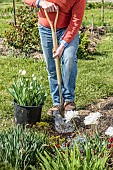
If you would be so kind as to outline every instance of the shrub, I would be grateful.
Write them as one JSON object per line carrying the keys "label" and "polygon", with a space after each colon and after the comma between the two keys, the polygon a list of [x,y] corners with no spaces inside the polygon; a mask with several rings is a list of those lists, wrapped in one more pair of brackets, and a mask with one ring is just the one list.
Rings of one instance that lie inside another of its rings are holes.
{"label": "shrub", "polygon": [[89,39],[88,38],[88,34],[86,33],[81,33],[80,36],[80,42],[77,54],[77,57],[80,59],[86,59],[88,54],[88,47],[90,43]]}
{"label": "shrub", "polygon": [[12,23],[10,23],[10,31],[9,31],[5,33],[6,41],[7,42],[9,46],[13,46],[16,49],[20,49],[21,52],[25,52],[25,54],[29,56],[30,53],[33,52],[38,48],[40,51],[40,42],[38,28],[37,21],[38,23],[37,14],[32,7],[22,6],[18,8],[16,12],[16,20],[17,24],[15,25]]}
{"label": "shrub", "polygon": [[36,155],[37,149],[41,152],[43,152],[44,146],[43,148],[43,144],[46,144],[48,140],[47,136],[45,134],[41,133],[32,132],[31,130],[25,128],[24,130],[23,127],[19,126],[13,128],[11,128],[7,131],[3,130],[0,134],[0,161],[4,163],[5,166],[5,162],[8,162],[8,166],[10,164],[11,166],[17,170],[23,169],[27,169],[29,166],[30,165],[35,165],[37,160]]}
{"label": "shrub", "polygon": [[101,8],[102,4],[101,2],[88,2],[86,5],[86,9],[90,10],[91,9]]}

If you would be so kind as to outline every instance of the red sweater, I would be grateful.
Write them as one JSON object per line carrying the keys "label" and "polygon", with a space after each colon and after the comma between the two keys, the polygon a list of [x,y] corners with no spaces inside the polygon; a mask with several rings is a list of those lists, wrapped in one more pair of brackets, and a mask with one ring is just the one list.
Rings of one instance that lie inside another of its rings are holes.
{"label": "red sweater", "polygon": [[[84,14],[86,4],[86,0],[47,0],[47,1],[55,3],[58,7],[59,5],[59,15],[57,23],[57,28],[63,28],[67,27],[66,31],[62,39],[68,43],[70,43],[74,38],[79,30],[82,23],[82,19]],[[38,22],[43,26],[50,28],[49,24],[45,16],[44,11],[41,7],[38,13],[39,18]],[[33,6],[35,7],[36,0],[23,0],[24,2],[25,3],[31,6]],[[48,13],[49,17],[52,22],[54,22],[54,20],[56,13],[50,13],[52,12]]]}

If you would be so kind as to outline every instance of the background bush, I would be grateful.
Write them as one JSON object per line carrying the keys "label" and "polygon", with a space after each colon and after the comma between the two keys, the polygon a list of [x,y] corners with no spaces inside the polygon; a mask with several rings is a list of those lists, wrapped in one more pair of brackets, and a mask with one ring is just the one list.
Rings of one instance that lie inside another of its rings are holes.
{"label": "background bush", "polygon": [[5,33],[6,41],[7,42],[9,46],[13,46],[16,49],[20,49],[21,52],[25,52],[27,56],[28,55],[38,49],[40,50],[40,42],[38,29],[37,20],[37,14],[34,10],[33,8],[24,6],[22,6],[17,9],[16,19],[17,25],[15,25],[12,23],[10,23],[10,29],[9,31]]}
{"label": "background bush", "polygon": [[88,47],[90,43],[90,42],[88,38],[88,34],[86,33],[81,33],[80,36],[80,41],[78,50],[77,55],[78,58],[81,59],[86,59],[88,55]]}

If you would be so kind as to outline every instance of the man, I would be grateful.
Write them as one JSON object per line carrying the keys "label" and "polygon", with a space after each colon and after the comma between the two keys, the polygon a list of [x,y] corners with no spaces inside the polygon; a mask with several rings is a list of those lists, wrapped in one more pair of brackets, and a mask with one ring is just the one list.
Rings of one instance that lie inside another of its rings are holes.
{"label": "man", "polygon": [[[76,110],[76,107],[74,102],[75,98],[75,94],[74,93],[76,85],[77,67],[77,58],[76,56],[78,48],[79,42],[79,37],[78,32],[80,28],[82,21],[85,9],[86,4],[86,0],[23,0],[25,3],[31,6],[37,7],[39,8],[38,17],[39,15],[38,23],[41,42],[43,52],[46,63],[48,73],[48,77],[49,81],[53,104],[53,107],[49,109],[48,113],[49,115],[53,114],[54,111],[59,111],[63,107],[64,111],[75,110]],[[57,37],[59,46],[55,52],[53,52],[52,34],[51,31],[50,26],[45,15],[44,10],[45,9],[47,13],[48,11],[48,15],[52,23],[54,23],[55,15],[56,15],[56,11],[59,10],[59,14],[57,24]],[[60,107],[60,100],[58,88],[57,78],[56,73],[55,63],[54,59],[58,56],[61,61],[62,69],[62,92],[64,104]]]}

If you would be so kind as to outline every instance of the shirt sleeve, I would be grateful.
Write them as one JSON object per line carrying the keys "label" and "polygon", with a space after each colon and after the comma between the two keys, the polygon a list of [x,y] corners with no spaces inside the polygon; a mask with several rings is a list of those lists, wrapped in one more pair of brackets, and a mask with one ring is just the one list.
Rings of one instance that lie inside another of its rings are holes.
{"label": "shirt sleeve", "polygon": [[61,40],[60,44],[63,44],[65,48],[66,46],[67,48],[68,44],[66,41],[62,40]]}
{"label": "shirt sleeve", "polygon": [[77,1],[73,6],[72,11],[72,15],[71,20],[67,28],[65,33],[64,34],[62,38],[62,40],[68,43],[69,44],[74,38],[78,32],[82,23],[82,21],[86,5],[86,0],[77,0]]}
{"label": "shirt sleeve", "polygon": [[37,8],[40,8],[39,4],[41,0],[36,0],[36,3],[35,4]]}

